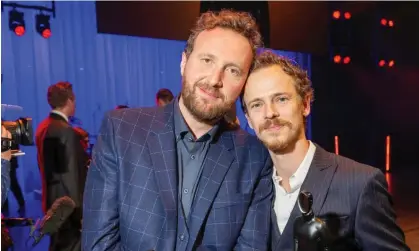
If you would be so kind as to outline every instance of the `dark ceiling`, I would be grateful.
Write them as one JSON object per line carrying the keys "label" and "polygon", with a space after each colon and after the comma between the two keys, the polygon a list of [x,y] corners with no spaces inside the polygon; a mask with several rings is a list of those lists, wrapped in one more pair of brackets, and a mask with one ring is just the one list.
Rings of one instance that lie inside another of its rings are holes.
{"label": "dark ceiling", "polygon": [[[335,9],[352,12],[353,33],[363,38],[358,48],[368,51],[377,46],[381,46],[386,50],[393,50],[407,63],[415,63],[419,57],[419,17],[415,16],[419,14],[419,2],[291,2],[280,1],[276,2],[269,2],[269,19],[266,23],[269,27],[269,44],[271,48],[276,49],[307,52],[319,55],[327,55],[329,48],[328,41],[331,13]],[[177,40],[186,40],[191,27],[201,11],[201,3],[197,1],[185,2],[164,2],[160,1],[154,2],[143,1],[135,2],[122,2],[96,1],[98,32],[103,33],[159,38]],[[380,28],[377,23],[380,17],[386,17],[395,21],[393,34],[384,38],[377,38],[373,41],[368,38]],[[229,7],[236,5],[239,10],[241,2],[230,2]],[[217,4],[226,4],[226,2],[213,2]],[[384,44],[391,44],[391,48],[387,48]],[[256,9],[260,6],[255,4]]]}

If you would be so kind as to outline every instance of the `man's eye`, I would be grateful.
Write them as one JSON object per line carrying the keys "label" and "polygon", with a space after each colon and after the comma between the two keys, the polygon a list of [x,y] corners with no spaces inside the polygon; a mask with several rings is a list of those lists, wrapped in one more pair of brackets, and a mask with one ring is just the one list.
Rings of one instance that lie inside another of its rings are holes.
{"label": "man's eye", "polygon": [[203,58],[202,61],[206,64],[207,64],[211,63],[211,59],[207,58]]}
{"label": "man's eye", "polygon": [[288,101],[290,99],[287,97],[279,97],[275,100],[278,102],[283,103]]}
{"label": "man's eye", "polygon": [[234,68],[229,68],[228,70],[230,73],[231,74],[235,76],[239,76],[240,75],[240,71],[238,69]]}
{"label": "man's eye", "polygon": [[262,105],[259,103],[255,103],[250,106],[252,108],[258,108]]}

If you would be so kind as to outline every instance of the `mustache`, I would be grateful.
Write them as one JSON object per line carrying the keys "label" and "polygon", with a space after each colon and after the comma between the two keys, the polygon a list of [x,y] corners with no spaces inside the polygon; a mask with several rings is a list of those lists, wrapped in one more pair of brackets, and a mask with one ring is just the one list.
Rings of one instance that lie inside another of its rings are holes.
{"label": "mustache", "polygon": [[272,118],[274,119],[269,119],[264,122],[260,127],[261,131],[265,130],[271,127],[272,126],[286,126],[291,127],[291,123],[287,121],[283,120],[279,118]]}
{"label": "mustache", "polygon": [[224,99],[224,95],[220,92],[218,88],[215,88],[208,83],[204,82],[199,82],[194,85],[194,89],[196,90],[196,88],[200,88],[206,92],[218,98],[220,98]]}

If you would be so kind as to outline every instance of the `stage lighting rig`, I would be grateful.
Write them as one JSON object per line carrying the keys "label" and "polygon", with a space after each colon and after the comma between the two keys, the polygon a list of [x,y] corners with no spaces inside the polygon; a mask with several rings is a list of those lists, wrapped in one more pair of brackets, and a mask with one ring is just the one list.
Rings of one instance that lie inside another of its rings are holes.
{"label": "stage lighting rig", "polygon": [[50,17],[49,15],[45,15],[41,13],[41,14],[36,15],[36,29],[39,34],[43,37],[47,39],[48,38],[51,36],[50,21]]}
{"label": "stage lighting rig", "polygon": [[14,32],[17,36],[21,36],[24,35],[25,31],[24,13],[18,11],[14,9],[12,9],[9,13],[9,29]]}
{"label": "stage lighting rig", "polygon": [[[9,27],[16,35],[20,36],[24,35],[25,31],[25,27],[24,14],[21,12],[17,11],[17,9],[27,9],[38,10],[42,12],[46,12],[51,13],[52,17],[55,18],[55,0],[51,1],[52,6],[49,8],[44,6],[30,5],[23,4],[10,2],[6,2],[2,1],[1,4],[1,10],[3,13],[4,8],[9,7],[13,9],[9,13]],[[49,19],[50,21],[50,16],[41,13],[41,14],[36,15],[36,29],[44,38],[48,38],[51,34],[50,26]]]}
{"label": "stage lighting rig", "polygon": [[352,22],[352,16],[351,12],[345,10],[335,9],[332,13],[332,18],[330,21],[329,46],[329,52],[334,63],[347,65],[351,62],[353,37],[352,30],[353,29]]}

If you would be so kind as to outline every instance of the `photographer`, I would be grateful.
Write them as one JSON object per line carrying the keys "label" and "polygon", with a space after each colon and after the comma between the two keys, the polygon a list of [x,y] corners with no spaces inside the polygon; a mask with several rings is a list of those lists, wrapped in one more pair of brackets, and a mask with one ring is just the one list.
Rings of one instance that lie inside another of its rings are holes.
{"label": "photographer", "polygon": [[[6,151],[1,153],[1,200],[1,204],[3,204],[7,197],[7,195],[10,185],[10,160],[12,156],[11,153],[11,149],[9,148],[10,149]],[[3,141],[3,138],[10,139],[11,139],[11,134],[3,125],[2,127],[1,136]],[[4,143],[4,141],[3,143],[2,141],[2,146]]]}

